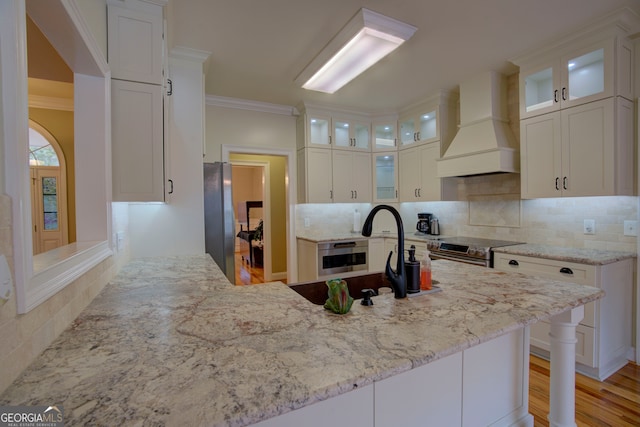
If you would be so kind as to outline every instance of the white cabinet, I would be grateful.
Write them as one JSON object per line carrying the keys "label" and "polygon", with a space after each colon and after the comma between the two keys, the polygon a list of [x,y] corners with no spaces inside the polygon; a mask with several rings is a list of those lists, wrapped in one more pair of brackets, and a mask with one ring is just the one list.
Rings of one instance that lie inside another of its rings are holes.
{"label": "white cabinet", "polygon": [[593,43],[563,46],[558,47],[554,54],[535,55],[518,61],[521,67],[520,74],[520,115],[522,119],[614,96],[622,96],[631,100],[633,96],[632,84],[633,52],[631,45],[621,36],[613,36]]}
{"label": "white cabinet", "polygon": [[108,56],[112,80],[111,103],[112,107],[113,201],[165,202],[165,172],[168,155],[166,144],[164,120],[164,85],[166,56],[163,35],[163,7],[160,1],[156,4],[132,0],[124,6],[117,2],[108,2]]}
{"label": "white cabinet", "polygon": [[338,117],[332,117],[333,129],[333,140],[334,144],[333,148],[348,149],[370,151],[370,134],[371,124],[368,122],[354,120]]}
{"label": "white cabinet", "polygon": [[114,201],[164,201],[164,162],[162,92],[162,86],[112,79],[112,135],[113,187]]}
{"label": "white cabinet", "polygon": [[368,272],[380,272],[384,271],[385,267],[386,259],[389,253],[385,251],[385,238],[369,238],[368,241]]}
{"label": "white cabinet", "polygon": [[374,385],[368,385],[326,400],[321,401],[264,421],[254,424],[255,427],[325,427],[329,424],[333,425],[355,427],[374,427],[374,413],[373,409],[374,401]]}
{"label": "white cabinet", "polygon": [[327,148],[331,148],[331,118],[329,114],[321,112],[307,112],[300,115],[297,121],[297,140],[299,149],[306,147]]}
{"label": "white cabinet", "polygon": [[382,118],[378,117],[373,120],[372,127],[372,151],[385,151],[396,150],[398,145],[397,142],[397,118],[393,117],[388,117]]}
{"label": "white cabinet", "polygon": [[391,152],[377,152],[372,154],[372,169],[374,176],[373,183],[374,181],[373,198],[374,202],[389,202],[398,201],[398,154],[395,150]]}
{"label": "white cabinet", "polygon": [[375,393],[375,427],[416,426],[440,426],[533,425],[533,419],[528,413],[528,348],[527,329],[520,329],[492,340],[384,380],[374,383]]}
{"label": "white cabinet", "polygon": [[163,49],[162,45],[163,37],[163,21],[162,8],[150,6],[141,11],[108,3],[108,60],[111,73],[111,78],[115,79],[142,82],[159,85],[163,84]]}
{"label": "white cabinet", "polygon": [[[515,271],[525,274],[536,275],[601,288],[607,293],[604,298],[586,305],[584,318],[577,327],[576,360],[576,369],[585,374],[603,380],[627,363],[627,356],[632,346],[632,294],[635,260],[629,259],[603,265],[591,265],[500,253],[495,253],[494,268],[503,271]],[[546,356],[550,348],[549,339],[550,323],[543,321],[531,326],[531,341],[532,351]]]}
{"label": "white cabinet", "polygon": [[438,140],[440,136],[439,132],[438,113],[437,105],[428,105],[406,113],[399,118],[399,124],[400,148],[417,143],[424,143]]}
{"label": "white cabinet", "polygon": [[351,151],[339,150],[332,150],[333,190],[333,201],[338,203],[342,202],[351,203],[367,203],[371,202],[371,184],[372,180],[371,171],[371,154]]}
{"label": "white cabinet", "polygon": [[521,121],[521,182],[522,198],[556,197],[565,196],[591,196],[632,195],[634,191],[633,180],[633,160],[634,156],[633,139],[633,103],[621,97],[611,97],[606,99],[534,117]]}
{"label": "white cabinet", "polygon": [[298,190],[298,203],[329,203],[333,202],[332,154],[331,150],[312,148],[298,149],[297,156]]}
{"label": "white cabinet", "polygon": [[456,184],[454,179],[437,178],[436,160],[440,158],[441,152],[440,141],[410,148],[399,152],[399,196],[400,202],[428,201],[454,200],[456,196]]}

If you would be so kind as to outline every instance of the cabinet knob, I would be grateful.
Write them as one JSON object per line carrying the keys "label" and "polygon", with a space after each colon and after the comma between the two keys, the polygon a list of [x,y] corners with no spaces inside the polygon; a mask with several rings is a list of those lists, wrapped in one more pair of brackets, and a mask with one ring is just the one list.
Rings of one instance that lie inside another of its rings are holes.
{"label": "cabinet knob", "polygon": [[569,268],[568,267],[564,267],[560,269],[560,273],[566,274],[573,275],[573,271]]}
{"label": "cabinet knob", "polygon": [[511,259],[513,260],[510,260],[508,264],[514,266],[519,266],[519,264],[517,260]]}

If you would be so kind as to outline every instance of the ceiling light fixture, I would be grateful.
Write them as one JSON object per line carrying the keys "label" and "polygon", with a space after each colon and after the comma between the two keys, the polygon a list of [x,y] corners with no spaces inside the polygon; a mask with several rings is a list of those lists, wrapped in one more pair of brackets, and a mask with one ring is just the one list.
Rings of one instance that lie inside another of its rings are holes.
{"label": "ceiling light fixture", "polygon": [[340,31],[296,78],[295,82],[306,89],[329,93],[333,93],[390,53],[407,40],[414,34],[418,28],[364,8],[362,8]]}

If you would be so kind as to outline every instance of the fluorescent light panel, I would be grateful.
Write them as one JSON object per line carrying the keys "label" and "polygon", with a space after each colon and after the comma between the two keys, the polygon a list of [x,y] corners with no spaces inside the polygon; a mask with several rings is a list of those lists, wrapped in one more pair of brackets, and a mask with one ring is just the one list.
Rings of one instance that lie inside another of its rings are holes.
{"label": "fluorescent light panel", "polygon": [[299,75],[296,82],[306,89],[329,93],[333,93],[387,55],[411,37],[416,30],[415,27],[363,8],[345,26],[305,69]]}

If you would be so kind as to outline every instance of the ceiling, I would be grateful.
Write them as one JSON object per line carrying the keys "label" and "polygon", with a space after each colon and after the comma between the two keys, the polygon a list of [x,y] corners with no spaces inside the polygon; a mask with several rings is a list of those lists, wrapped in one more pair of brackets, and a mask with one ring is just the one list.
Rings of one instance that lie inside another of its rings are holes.
{"label": "ceiling", "polygon": [[[205,94],[293,106],[303,101],[323,103],[373,112],[399,109],[432,95],[440,89],[456,89],[460,81],[486,70],[499,70],[508,75],[518,69],[507,60],[585,25],[603,14],[625,6],[630,7],[640,14],[640,0],[322,0],[181,0],[168,3],[169,45],[202,50],[212,53],[206,67]],[[408,42],[360,76],[332,95],[304,90],[293,83],[300,72],[362,6],[415,26],[419,29]]]}

